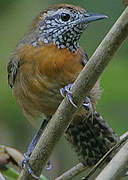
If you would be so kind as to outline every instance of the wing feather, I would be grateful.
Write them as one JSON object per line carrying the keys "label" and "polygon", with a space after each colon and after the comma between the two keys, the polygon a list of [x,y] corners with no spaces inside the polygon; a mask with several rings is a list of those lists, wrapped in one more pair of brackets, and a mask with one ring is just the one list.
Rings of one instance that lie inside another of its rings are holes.
{"label": "wing feather", "polygon": [[10,60],[7,67],[8,77],[8,84],[9,84],[11,88],[13,88],[17,74],[18,70],[20,66],[20,59],[17,58],[17,60],[13,55],[10,59]]}

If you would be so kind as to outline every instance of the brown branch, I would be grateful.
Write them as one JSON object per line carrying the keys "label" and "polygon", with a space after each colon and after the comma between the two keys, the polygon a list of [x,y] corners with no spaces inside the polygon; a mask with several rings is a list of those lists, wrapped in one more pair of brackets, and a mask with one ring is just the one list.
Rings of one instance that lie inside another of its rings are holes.
{"label": "brown branch", "polygon": [[128,169],[128,140],[123,147],[121,149],[114,157],[101,173],[100,173],[96,179],[97,180],[111,180],[109,179],[113,180],[117,180],[124,176],[125,172],[126,173]]}
{"label": "brown branch", "polygon": [[86,167],[81,163],[78,164],[69,170],[64,173],[60,176],[55,179],[56,180],[71,180],[71,179],[79,174],[89,168],[87,167]]}
{"label": "brown branch", "polygon": [[[79,107],[82,103],[82,101],[84,98],[92,88],[98,79],[105,68],[108,64],[112,57],[125,39],[128,35],[128,8],[126,8],[121,16],[115,24],[94,53],[89,61],[76,80],[71,88],[73,100],[77,105]],[[50,122],[41,137],[37,145],[32,154],[29,163],[35,175],[40,176],[42,170],[45,166],[47,161],[53,150],[53,149],[57,143],[72,119],[72,118],[77,110],[79,110],[74,107],[73,107],[66,97],[62,102],[54,116],[52,118]],[[31,177],[26,170],[23,170],[20,175],[19,180],[23,180],[36,179]]]}

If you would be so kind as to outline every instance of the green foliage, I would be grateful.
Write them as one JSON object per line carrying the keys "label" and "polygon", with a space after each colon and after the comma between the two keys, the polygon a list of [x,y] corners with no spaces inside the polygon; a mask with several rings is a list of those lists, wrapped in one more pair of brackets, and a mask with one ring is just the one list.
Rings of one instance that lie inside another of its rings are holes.
{"label": "green foliage", "polygon": [[[2,175],[3,175],[9,179],[10,180],[17,180],[18,176],[19,178],[19,173],[17,172],[12,168],[8,166],[6,168],[8,169],[4,171],[1,171]],[[42,175],[41,174],[40,180],[49,180],[47,178]]]}

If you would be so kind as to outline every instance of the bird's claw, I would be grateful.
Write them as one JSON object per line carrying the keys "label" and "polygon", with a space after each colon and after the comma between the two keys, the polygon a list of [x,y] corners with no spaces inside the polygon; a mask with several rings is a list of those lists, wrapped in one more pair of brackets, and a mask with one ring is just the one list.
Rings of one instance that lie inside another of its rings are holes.
{"label": "bird's claw", "polygon": [[83,106],[87,109],[85,110],[89,110],[91,107],[91,103],[90,98],[86,97],[85,99],[85,103],[84,101]]}
{"label": "bird's claw", "polygon": [[74,103],[72,99],[71,94],[70,87],[71,89],[72,84],[69,84],[63,88],[60,89],[60,93],[64,98],[66,94],[67,96],[67,97],[71,104],[76,108],[78,108],[76,104]]}
{"label": "bird's claw", "polygon": [[[25,166],[28,172],[33,178],[38,179],[40,178],[34,174],[28,163],[28,162],[30,158],[30,153],[26,152],[28,153],[24,153],[24,157],[25,157],[23,161],[22,161],[20,166],[23,168],[25,167],[23,166]],[[51,160],[49,160],[47,164],[46,170],[51,170],[52,168]]]}
{"label": "bird's claw", "polygon": [[72,105],[76,108],[78,108],[76,104],[74,103],[70,94],[71,93],[67,93],[68,100],[69,100]]}
{"label": "bird's claw", "polygon": [[21,167],[24,168],[24,166],[25,166],[28,172],[33,178],[38,179],[41,177],[36,176],[33,172],[28,163],[28,162],[30,158],[29,156],[31,156],[27,153],[25,153],[24,156],[25,157],[23,161],[21,163]]}
{"label": "bird's claw", "polygon": [[[60,93],[64,98],[66,93],[66,96],[67,94],[68,99],[73,106],[77,108],[78,108],[76,104],[74,103],[72,99],[71,94],[70,87],[71,89],[72,84],[69,84],[67,85],[63,88],[60,89]],[[91,103],[90,98],[86,97],[85,100],[85,101],[82,105],[87,109],[85,110],[89,110],[91,107]]]}
{"label": "bird's claw", "polygon": [[70,89],[72,85],[73,84],[69,84],[67,85],[63,88],[60,89],[60,94],[64,97],[66,96],[64,95],[68,93],[71,94],[71,93]]}
{"label": "bird's claw", "polygon": [[21,168],[24,168],[24,166],[26,163],[27,161],[28,163],[29,157],[28,153],[24,153],[24,159],[23,160],[20,164]]}
{"label": "bird's claw", "polygon": [[47,164],[46,170],[51,170],[52,168],[52,164],[50,159]]}

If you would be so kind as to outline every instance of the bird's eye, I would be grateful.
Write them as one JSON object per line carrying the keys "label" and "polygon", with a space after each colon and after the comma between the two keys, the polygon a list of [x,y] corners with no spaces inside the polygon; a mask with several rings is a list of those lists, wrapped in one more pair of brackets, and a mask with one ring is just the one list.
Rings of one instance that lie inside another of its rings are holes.
{"label": "bird's eye", "polygon": [[62,21],[66,22],[67,21],[70,19],[70,15],[66,13],[62,13],[61,16]]}

